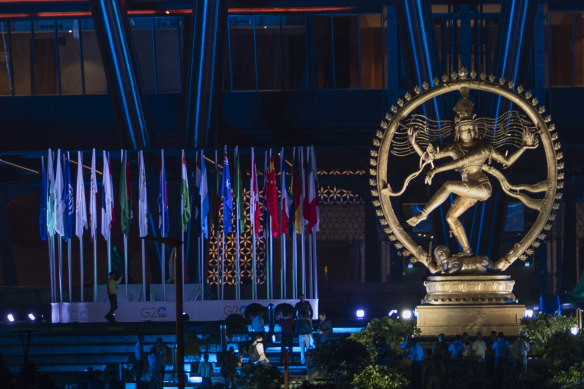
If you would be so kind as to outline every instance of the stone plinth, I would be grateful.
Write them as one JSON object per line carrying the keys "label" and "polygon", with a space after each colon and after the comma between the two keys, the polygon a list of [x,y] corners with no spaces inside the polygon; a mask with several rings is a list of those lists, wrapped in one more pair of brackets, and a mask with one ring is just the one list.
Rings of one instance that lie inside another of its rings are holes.
{"label": "stone plinth", "polygon": [[509,275],[452,275],[448,276],[430,276],[425,283],[427,294],[422,303],[435,305],[462,304],[502,304],[515,303],[518,301],[512,293],[515,281],[511,280]]}

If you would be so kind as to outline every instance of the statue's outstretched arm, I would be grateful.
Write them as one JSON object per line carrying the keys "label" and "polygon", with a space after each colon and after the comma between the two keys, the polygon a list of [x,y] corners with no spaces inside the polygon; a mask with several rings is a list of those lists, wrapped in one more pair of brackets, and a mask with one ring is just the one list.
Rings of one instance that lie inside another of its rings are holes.
{"label": "statue's outstretched arm", "polygon": [[510,166],[514,164],[521,156],[525,150],[537,148],[538,144],[537,143],[536,134],[532,133],[527,129],[523,129],[523,139],[522,146],[508,157],[504,155],[497,150],[493,148],[491,154],[492,158],[499,163],[506,166]]}

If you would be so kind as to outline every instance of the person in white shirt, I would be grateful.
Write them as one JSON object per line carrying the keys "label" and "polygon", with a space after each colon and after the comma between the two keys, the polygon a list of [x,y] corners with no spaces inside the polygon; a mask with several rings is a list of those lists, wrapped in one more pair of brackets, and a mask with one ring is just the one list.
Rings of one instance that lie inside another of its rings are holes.
{"label": "person in white shirt", "polygon": [[252,344],[252,357],[254,364],[269,365],[269,360],[266,355],[264,349],[263,342],[262,344],[263,338],[261,335],[257,335],[256,338]]}
{"label": "person in white shirt", "polygon": [[483,377],[485,372],[486,366],[486,355],[487,347],[485,342],[483,341],[481,332],[477,332],[475,340],[471,343],[471,347],[473,360],[473,372],[474,370],[477,377]]}

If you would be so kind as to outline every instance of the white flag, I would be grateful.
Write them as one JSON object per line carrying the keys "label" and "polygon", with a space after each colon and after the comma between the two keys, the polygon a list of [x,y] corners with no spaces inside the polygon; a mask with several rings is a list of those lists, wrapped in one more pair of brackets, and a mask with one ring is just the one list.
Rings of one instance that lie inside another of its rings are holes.
{"label": "white flag", "polygon": [[139,227],[139,234],[141,238],[148,236],[148,218],[147,214],[148,210],[147,201],[147,184],[146,179],[144,161],[143,156],[143,152],[141,149],[139,152],[139,211],[138,219]]}
{"label": "white flag", "polygon": [[55,201],[56,201],[55,187],[54,172],[53,165],[52,150],[48,148],[47,165],[47,191],[48,195],[47,210],[47,231],[49,236],[53,237],[55,233],[55,229],[56,217],[55,213],[56,207]]}
{"label": "white flag", "polygon": [[77,171],[76,194],[76,203],[75,201],[76,209],[75,234],[81,240],[85,229],[87,229],[87,210],[83,174],[83,163],[82,152],[78,151]]}
{"label": "white flag", "polygon": [[62,195],[64,186],[62,173],[61,160],[61,153],[59,148],[57,154],[57,158],[55,176],[55,193],[56,197],[55,202],[55,232],[63,237],[65,235],[64,222],[65,203]]}
{"label": "white flag", "polygon": [[102,187],[102,203],[101,212],[102,216],[101,223],[101,232],[104,239],[109,240],[111,235],[111,226],[113,218],[113,201],[114,197],[113,192],[113,188],[111,174],[106,152],[104,149],[103,154],[103,164]]}
{"label": "white flag", "polygon": [[90,226],[91,240],[93,241],[95,238],[97,227],[97,210],[96,203],[97,185],[95,161],[95,149],[93,149],[92,154],[91,170],[90,183],[90,210],[89,208],[90,215]]}

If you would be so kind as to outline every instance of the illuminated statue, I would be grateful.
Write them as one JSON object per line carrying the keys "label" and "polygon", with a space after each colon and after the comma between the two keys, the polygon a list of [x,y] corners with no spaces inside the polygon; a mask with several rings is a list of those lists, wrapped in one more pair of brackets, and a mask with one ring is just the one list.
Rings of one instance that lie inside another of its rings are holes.
{"label": "illuminated statue", "polygon": [[493,262],[488,257],[483,255],[477,256],[470,255],[462,256],[452,256],[449,248],[443,245],[439,245],[434,250],[434,259],[429,257],[426,264],[431,273],[451,274],[458,273],[485,273],[493,269]]}
{"label": "illuminated statue", "polygon": [[471,250],[465,230],[459,218],[463,213],[477,202],[486,200],[492,195],[492,188],[484,169],[488,172],[493,172],[488,165],[491,161],[495,161],[504,166],[511,166],[518,160],[525,150],[537,148],[535,135],[526,128],[522,131],[522,146],[508,157],[504,155],[490,144],[481,141],[474,115],[472,114],[473,104],[468,98],[467,91],[453,109],[456,113],[454,141],[440,150],[429,144],[424,153],[416,141],[417,131],[408,128],[408,140],[421,159],[421,164],[438,160],[449,157],[453,160],[430,170],[426,176],[425,183],[430,185],[435,174],[453,170],[457,171],[461,176],[461,181],[447,181],[434,194],[420,213],[410,218],[407,222],[410,226],[414,226],[426,219],[429,213],[446,201],[451,194],[457,195],[446,216],[446,220],[454,236],[462,248],[462,254],[471,254]]}

